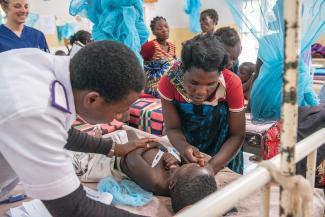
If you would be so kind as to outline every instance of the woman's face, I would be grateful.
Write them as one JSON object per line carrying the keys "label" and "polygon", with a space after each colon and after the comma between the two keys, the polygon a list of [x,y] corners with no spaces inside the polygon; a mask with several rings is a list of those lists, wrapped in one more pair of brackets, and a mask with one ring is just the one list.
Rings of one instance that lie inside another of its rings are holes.
{"label": "woman's face", "polygon": [[20,24],[25,23],[29,13],[29,9],[28,0],[9,0],[9,4],[4,8],[7,18],[9,22],[13,22],[17,24]]}
{"label": "woman's face", "polygon": [[214,29],[217,24],[211,17],[206,14],[201,14],[200,17],[200,23],[202,32],[207,33],[213,33],[214,31]]}
{"label": "woman's face", "polygon": [[226,51],[227,51],[229,56],[229,60],[228,63],[227,68],[230,68],[234,66],[235,65],[242,50],[242,47],[240,42],[238,42],[234,47],[226,46],[225,47]]}
{"label": "woman's face", "polygon": [[193,103],[199,105],[203,103],[205,101],[215,92],[217,87],[219,83],[219,73],[216,71],[207,72],[202,69],[199,69],[195,67],[192,67],[185,73],[184,78],[184,87],[186,92]]}
{"label": "woman's face", "polygon": [[156,37],[157,39],[162,40],[167,40],[169,37],[169,28],[168,24],[165,20],[161,19],[157,21],[154,27],[154,31],[153,33]]}

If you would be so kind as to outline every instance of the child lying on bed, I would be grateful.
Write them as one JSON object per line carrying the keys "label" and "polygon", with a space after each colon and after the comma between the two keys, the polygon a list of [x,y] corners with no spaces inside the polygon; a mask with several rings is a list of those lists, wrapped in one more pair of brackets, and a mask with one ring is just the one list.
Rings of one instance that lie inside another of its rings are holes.
{"label": "child lying on bed", "polygon": [[[147,149],[140,148],[130,152],[125,158],[113,157],[111,161],[111,171],[113,176],[118,179],[123,179],[127,178],[132,180],[144,189],[160,196],[171,196],[172,207],[175,213],[188,206],[197,202],[212,193],[217,189],[213,171],[212,168],[206,167],[201,167],[199,164],[193,163],[182,165],[176,149],[170,148],[168,149],[158,144],[155,148]],[[133,131],[128,131],[129,137],[133,133]]]}
{"label": "child lying on bed", "polygon": [[[111,160],[104,155],[97,155],[88,157],[79,153],[73,153],[73,163],[76,170],[82,181],[92,182],[110,175],[113,175],[115,179],[130,179],[135,182],[144,189],[160,196],[170,196],[174,213],[182,209],[197,202],[217,190],[214,174],[212,168],[208,167],[200,167],[199,164],[194,163],[182,165],[179,161],[179,157],[176,153],[176,149],[170,152],[160,144],[155,144],[151,143],[151,148],[146,150],[141,148],[128,153],[124,158],[114,156]],[[95,144],[105,143],[106,139],[97,138],[90,136],[73,128],[69,132],[71,135],[68,144],[72,142],[78,143],[78,141],[86,141],[87,146],[91,146]],[[127,130],[127,135],[122,135],[113,132],[107,140],[119,140],[121,144],[128,142],[120,138],[124,137],[130,141],[138,138],[133,130]],[[106,165],[110,162],[111,173]]]}

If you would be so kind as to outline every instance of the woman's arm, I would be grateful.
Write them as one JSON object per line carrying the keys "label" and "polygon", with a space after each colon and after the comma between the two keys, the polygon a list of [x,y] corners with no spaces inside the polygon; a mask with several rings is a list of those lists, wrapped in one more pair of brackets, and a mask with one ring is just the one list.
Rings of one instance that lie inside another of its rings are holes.
{"label": "woman's arm", "polygon": [[164,121],[166,131],[168,138],[171,143],[180,153],[183,158],[186,162],[196,162],[203,157],[197,148],[187,143],[186,139],[181,129],[181,121],[177,111],[175,107],[171,101],[168,101],[162,98],[161,98]]}
{"label": "woman's arm", "polygon": [[209,162],[212,166],[215,173],[215,174],[221,170],[225,165],[231,161],[236,154],[237,154],[241,147],[245,137],[245,115],[244,111],[240,111],[242,112],[230,112],[229,117],[229,136],[218,153],[214,156],[212,158]]}

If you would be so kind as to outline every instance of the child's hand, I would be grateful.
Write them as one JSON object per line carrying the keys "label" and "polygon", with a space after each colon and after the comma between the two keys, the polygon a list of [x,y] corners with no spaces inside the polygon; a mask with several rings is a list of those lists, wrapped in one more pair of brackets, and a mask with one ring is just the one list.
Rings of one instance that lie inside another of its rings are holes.
{"label": "child's hand", "polygon": [[178,164],[178,162],[176,158],[170,153],[165,153],[163,156],[163,163],[166,169],[167,170],[168,170],[177,166]]}

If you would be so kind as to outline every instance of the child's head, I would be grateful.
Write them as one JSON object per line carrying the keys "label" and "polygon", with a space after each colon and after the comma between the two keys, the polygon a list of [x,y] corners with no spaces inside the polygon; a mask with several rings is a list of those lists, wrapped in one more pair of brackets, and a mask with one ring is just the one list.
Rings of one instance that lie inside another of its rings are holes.
{"label": "child's head", "polygon": [[62,50],[57,50],[55,53],[56,56],[66,56],[66,53]]}
{"label": "child's head", "polygon": [[91,38],[91,33],[88,33],[90,32],[84,30],[80,30],[70,37],[70,44],[72,45],[76,42],[78,41],[82,43],[83,45],[87,45],[88,44],[92,41]]}
{"label": "child's head", "polygon": [[229,62],[227,68],[231,68],[237,61],[242,49],[240,38],[237,32],[234,28],[228,27],[222,27],[224,28],[219,28],[215,33],[216,37],[217,35],[223,43],[225,48],[229,55]]}
{"label": "child's head", "polygon": [[200,21],[201,29],[203,33],[207,33],[212,34],[214,31],[215,27],[218,23],[218,13],[213,9],[208,9],[203,11],[202,11],[200,15]]}
{"label": "child's head", "polygon": [[150,25],[150,27],[152,31],[153,35],[155,35],[157,39],[157,40],[164,41],[168,39],[169,37],[169,27],[167,22],[165,18],[160,16],[156,16],[151,22]]}
{"label": "child's head", "polygon": [[185,164],[180,167],[174,176],[170,186],[170,194],[172,203],[172,207],[175,213],[176,213],[182,209],[187,207],[201,200],[217,190],[215,179],[212,171],[204,167],[201,167],[197,164]]}
{"label": "child's head", "polygon": [[187,93],[189,98],[193,101],[194,104],[201,104],[211,96],[211,95],[216,89],[219,83],[219,77],[220,73],[225,67],[228,62],[228,57],[227,53],[224,48],[223,44],[215,36],[206,34],[204,35],[201,34],[185,42],[183,45],[181,57],[182,58],[183,70],[185,71],[184,78],[184,87]]}
{"label": "child's head", "polygon": [[241,80],[243,83],[249,80],[254,72],[255,72],[255,64],[254,64],[250,62],[245,62],[241,64],[239,68],[239,76]]}

